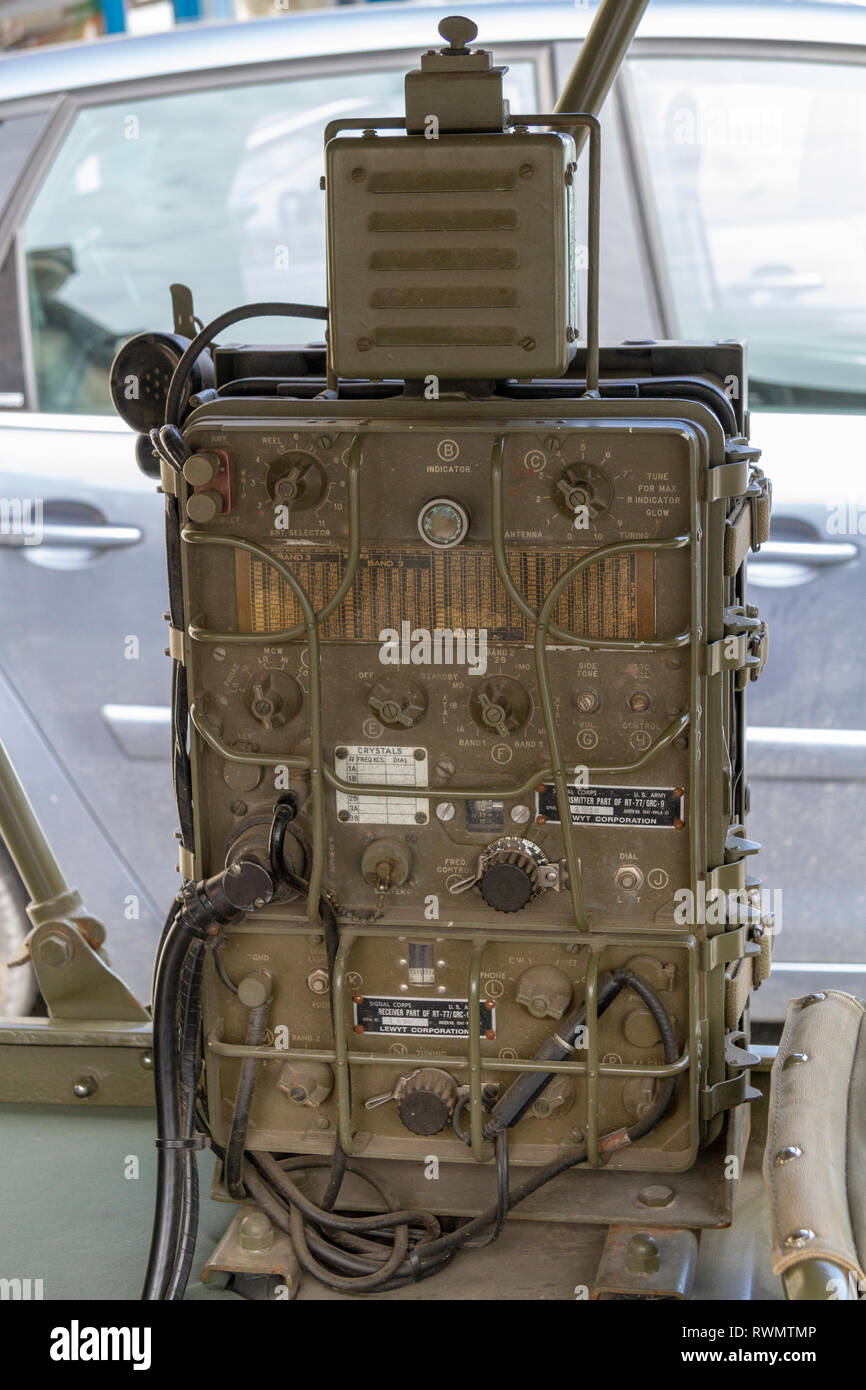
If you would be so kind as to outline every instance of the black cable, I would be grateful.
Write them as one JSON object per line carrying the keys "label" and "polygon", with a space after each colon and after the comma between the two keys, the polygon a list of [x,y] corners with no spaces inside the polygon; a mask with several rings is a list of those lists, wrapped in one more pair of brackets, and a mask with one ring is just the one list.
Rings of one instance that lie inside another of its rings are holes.
{"label": "black cable", "polygon": [[167,935],[158,965],[154,995],[153,1046],[158,1140],[157,1185],[153,1230],[148,1266],[142,1298],[146,1301],[158,1301],[164,1298],[173,1273],[182,1213],[182,1192],[180,1182],[179,1148],[164,1147],[181,1139],[178,1088],[179,1064],[176,1009],[181,977],[187,955],[192,943],[190,937],[180,924],[182,918],[178,912]]}
{"label": "black cable", "polygon": [[328,311],[327,307],[295,303],[264,302],[241,306],[217,316],[194,338],[176,365],[167,394],[165,420],[166,425],[180,426],[183,393],[191,368],[216,335],[228,327],[245,319],[267,317],[291,317],[327,320]]}
{"label": "black cable", "polygon": [[[201,1029],[202,1007],[201,978],[204,948],[203,941],[194,940],[187,954],[183,969],[180,1008],[179,1078],[180,1082],[181,1133],[184,1139],[192,1141],[195,1131],[195,1105],[201,1068]],[[181,1199],[181,1216],[174,1270],[165,1295],[167,1301],[181,1301],[191,1272],[198,1229],[199,1203],[199,1184],[196,1152],[191,1146],[181,1151],[182,1178]]]}
{"label": "black cable", "polygon": [[[248,1127],[253,1098],[260,1068],[260,1058],[245,1056],[241,1062],[224,1165],[224,1181],[230,1196],[239,1201],[244,1200],[245,1194],[243,1169]],[[244,1044],[249,1047],[258,1047],[264,1042],[271,1000],[270,996],[265,1002],[250,1009]]]}

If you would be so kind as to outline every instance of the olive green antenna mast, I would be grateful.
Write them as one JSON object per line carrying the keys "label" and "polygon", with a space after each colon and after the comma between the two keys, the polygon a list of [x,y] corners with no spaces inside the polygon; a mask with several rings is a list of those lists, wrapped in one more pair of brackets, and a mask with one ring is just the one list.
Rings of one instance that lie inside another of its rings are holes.
{"label": "olive green antenna mast", "polygon": [[[597,116],[624,60],[632,39],[649,4],[649,0],[602,0],[570,74],[555,106],[556,113],[578,111]],[[578,154],[588,134],[584,128],[573,132]]]}

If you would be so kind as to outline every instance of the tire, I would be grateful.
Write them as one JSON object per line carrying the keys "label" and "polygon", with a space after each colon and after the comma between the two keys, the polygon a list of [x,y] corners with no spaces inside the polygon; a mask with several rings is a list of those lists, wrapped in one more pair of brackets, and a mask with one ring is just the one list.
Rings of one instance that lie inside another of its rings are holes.
{"label": "tire", "polygon": [[31,1012],[38,993],[35,975],[30,964],[7,969],[7,962],[19,954],[24,940],[31,927],[26,914],[27,895],[5,848],[0,844],[0,1017],[7,1018],[27,1015]]}

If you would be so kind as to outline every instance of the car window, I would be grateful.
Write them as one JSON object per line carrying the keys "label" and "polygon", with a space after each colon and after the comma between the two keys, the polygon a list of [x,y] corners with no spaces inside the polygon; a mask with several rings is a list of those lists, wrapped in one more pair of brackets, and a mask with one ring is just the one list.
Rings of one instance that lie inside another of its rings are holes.
{"label": "car window", "polygon": [[[24,232],[38,408],[50,412],[109,412],[108,370],[116,348],[134,332],[171,325],[169,285],[176,281],[191,286],[197,315],[206,322],[229,307],[266,299],[325,303],[324,197],[318,183],[323,170],[322,135],[325,123],[340,117],[397,115],[403,112],[403,71],[392,70],[334,74],[132,100],[81,111],[25,219]],[[504,87],[515,111],[535,108],[535,65],[530,61],[512,63]],[[285,340],[321,339],[321,322],[295,321],[275,330]],[[261,320],[243,326],[246,341],[274,341],[275,320]]]}
{"label": "car window", "polygon": [[639,59],[629,65],[636,87],[639,135],[644,139],[679,336],[691,339],[741,337],[748,341],[752,404],[773,408],[866,410],[866,71],[854,65],[690,57],[681,59]]}

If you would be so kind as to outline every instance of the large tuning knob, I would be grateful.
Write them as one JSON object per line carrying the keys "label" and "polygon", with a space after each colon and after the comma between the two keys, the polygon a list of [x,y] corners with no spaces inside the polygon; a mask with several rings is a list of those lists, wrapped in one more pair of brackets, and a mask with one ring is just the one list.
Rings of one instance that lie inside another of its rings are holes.
{"label": "large tuning knob", "polygon": [[478,882],[481,893],[488,905],[499,912],[517,912],[539,896],[544,888],[540,871],[548,863],[540,848],[528,840],[516,837],[503,837],[490,845],[482,857],[483,866]]}
{"label": "large tuning knob", "polygon": [[436,1068],[423,1068],[407,1077],[399,1089],[398,1108],[399,1117],[404,1126],[412,1132],[421,1135],[433,1135],[445,1128],[452,1118],[458,1098],[457,1084],[449,1074]]}

